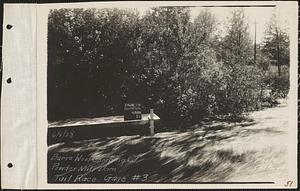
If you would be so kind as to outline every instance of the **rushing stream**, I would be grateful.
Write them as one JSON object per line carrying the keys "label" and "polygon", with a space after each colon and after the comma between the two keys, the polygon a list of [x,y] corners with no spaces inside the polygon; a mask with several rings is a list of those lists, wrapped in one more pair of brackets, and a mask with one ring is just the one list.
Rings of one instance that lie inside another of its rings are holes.
{"label": "rushing stream", "polygon": [[153,136],[124,136],[113,138],[105,138],[67,143],[55,144],[49,147],[48,156],[48,162],[49,182],[88,183],[113,183],[136,182],[142,183],[151,182],[211,182],[234,181],[270,181],[279,180],[287,174],[287,168],[288,126],[288,109],[286,100],[276,107],[253,112],[249,114],[251,120],[238,123],[214,121],[185,132],[168,132],[158,133]]}

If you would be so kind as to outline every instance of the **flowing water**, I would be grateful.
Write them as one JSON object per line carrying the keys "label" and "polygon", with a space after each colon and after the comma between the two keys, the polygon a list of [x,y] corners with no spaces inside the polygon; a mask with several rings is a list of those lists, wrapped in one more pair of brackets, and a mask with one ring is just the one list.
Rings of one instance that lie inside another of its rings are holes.
{"label": "flowing water", "polygon": [[[48,156],[48,172],[49,182],[82,182],[84,179],[73,179],[77,176],[88,177],[95,177],[84,181],[105,182],[111,183],[126,182],[208,182],[239,181],[270,181],[279,180],[286,176],[288,172],[286,163],[288,154],[287,148],[288,144],[288,109],[286,100],[276,107],[253,112],[249,114],[250,120],[237,123],[214,121],[198,126],[185,132],[178,131],[157,133],[153,136],[126,136],[105,138],[67,143],[56,144],[49,147]],[[59,178],[58,174],[65,176],[70,173],[74,175],[68,180]]]}

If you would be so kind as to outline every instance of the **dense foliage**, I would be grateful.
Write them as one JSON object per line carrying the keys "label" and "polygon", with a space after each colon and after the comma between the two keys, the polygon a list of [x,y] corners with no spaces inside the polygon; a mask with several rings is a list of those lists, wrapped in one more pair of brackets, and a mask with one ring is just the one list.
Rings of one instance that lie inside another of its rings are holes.
{"label": "dense foliage", "polygon": [[[143,17],[136,10],[104,9],[66,9],[52,10],[49,15],[48,24],[48,120],[54,120],[68,118],[113,115],[122,115],[124,103],[133,102],[141,102],[145,113],[151,106],[165,123],[174,123],[198,120],[204,117],[215,115],[238,115],[244,112],[259,109],[266,98],[265,92],[269,87],[266,78],[268,67],[261,67],[269,64],[269,59],[266,55],[257,65],[253,61],[253,43],[248,32],[248,25],[242,9],[235,10],[229,19],[225,35],[221,37],[217,34],[218,22],[212,13],[207,10],[203,11],[192,21],[189,9],[180,7],[151,8]],[[287,81],[282,81],[284,86]]]}
{"label": "dense foliage", "polygon": [[[265,67],[268,67],[264,69],[269,73],[266,76],[266,82],[272,90],[272,97],[276,99],[277,98],[283,98],[288,94],[289,90],[289,61],[290,63],[289,37],[287,33],[287,29],[280,27],[279,23],[275,14],[274,13],[266,29],[265,34],[264,42],[260,45],[262,46],[261,51],[267,62],[263,62]],[[277,65],[277,72],[273,69]]]}

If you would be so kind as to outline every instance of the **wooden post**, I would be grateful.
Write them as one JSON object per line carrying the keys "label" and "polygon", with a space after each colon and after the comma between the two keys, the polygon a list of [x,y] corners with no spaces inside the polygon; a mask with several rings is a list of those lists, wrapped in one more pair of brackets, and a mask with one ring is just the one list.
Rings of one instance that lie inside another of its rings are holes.
{"label": "wooden post", "polygon": [[150,133],[152,137],[154,134],[154,110],[152,109],[150,109],[150,125],[149,129],[150,127]]}

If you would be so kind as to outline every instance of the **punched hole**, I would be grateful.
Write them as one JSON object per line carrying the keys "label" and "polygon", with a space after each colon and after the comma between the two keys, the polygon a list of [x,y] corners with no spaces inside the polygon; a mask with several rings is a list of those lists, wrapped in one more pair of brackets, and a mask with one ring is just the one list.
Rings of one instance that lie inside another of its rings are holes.
{"label": "punched hole", "polygon": [[7,81],[8,85],[9,84],[12,82],[11,78],[8,78]]}
{"label": "punched hole", "polygon": [[8,168],[12,168],[13,166],[13,164],[12,163],[8,163],[7,167],[8,165]]}
{"label": "punched hole", "polygon": [[9,24],[7,24],[6,27],[9,31],[13,26]]}

